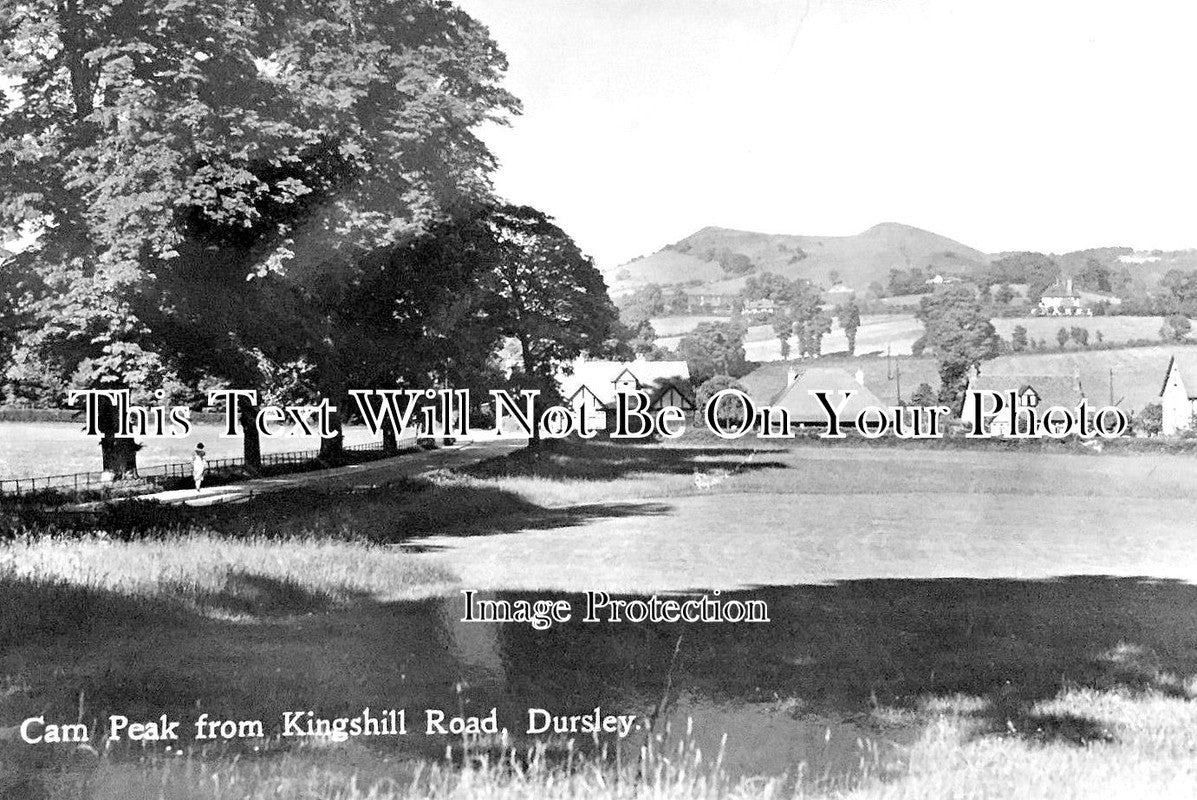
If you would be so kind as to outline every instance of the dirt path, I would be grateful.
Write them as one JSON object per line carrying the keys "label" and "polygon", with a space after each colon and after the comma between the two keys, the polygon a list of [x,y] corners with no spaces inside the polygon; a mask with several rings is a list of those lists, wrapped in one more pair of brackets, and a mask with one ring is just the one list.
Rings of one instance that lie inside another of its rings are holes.
{"label": "dirt path", "polygon": [[[243,500],[256,495],[304,487],[323,491],[383,485],[399,478],[415,476],[430,470],[466,465],[508,453],[526,444],[525,438],[507,437],[502,439],[478,439],[434,450],[404,454],[391,458],[330,469],[248,480],[243,482],[202,488],[199,492],[189,489],[165,491],[139,496],[135,499],[193,506],[205,506]],[[100,509],[108,500],[72,506],[71,511],[86,511]]]}

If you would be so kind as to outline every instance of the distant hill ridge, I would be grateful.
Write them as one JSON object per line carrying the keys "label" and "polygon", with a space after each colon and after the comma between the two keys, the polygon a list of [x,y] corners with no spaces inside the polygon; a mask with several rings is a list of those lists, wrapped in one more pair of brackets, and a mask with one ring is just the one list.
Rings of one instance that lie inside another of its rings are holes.
{"label": "distant hill ridge", "polygon": [[649,283],[666,285],[689,284],[697,290],[731,294],[740,288],[750,274],[773,272],[791,279],[806,278],[820,285],[830,285],[833,271],[842,283],[862,291],[874,280],[886,284],[890,270],[917,267],[935,273],[970,274],[989,263],[992,257],[944,236],[903,224],[886,222],[852,236],[821,236],[770,234],[708,226],[651,255],[612,269],[607,277],[613,293],[619,294]]}

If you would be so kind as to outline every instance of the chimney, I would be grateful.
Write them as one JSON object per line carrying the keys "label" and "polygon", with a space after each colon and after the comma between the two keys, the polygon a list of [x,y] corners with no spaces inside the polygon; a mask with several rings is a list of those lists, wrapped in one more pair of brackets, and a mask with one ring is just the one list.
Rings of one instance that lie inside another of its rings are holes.
{"label": "chimney", "polygon": [[864,380],[865,376],[862,368],[858,367],[858,368],[855,374],[855,379],[858,384],[862,387],[864,387]]}
{"label": "chimney", "polygon": [[792,386],[796,381],[798,377],[798,372],[793,366],[789,366],[787,370],[787,387]]}

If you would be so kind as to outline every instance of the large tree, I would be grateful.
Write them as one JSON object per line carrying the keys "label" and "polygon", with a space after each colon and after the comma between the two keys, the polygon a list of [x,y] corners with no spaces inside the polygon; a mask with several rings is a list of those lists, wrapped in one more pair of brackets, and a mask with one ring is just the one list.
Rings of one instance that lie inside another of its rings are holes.
{"label": "large tree", "polygon": [[932,350],[940,362],[940,401],[950,404],[958,404],[962,398],[971,372],[978,371],[982,362],[997,356],[1000,339],[971,289],[961,285],[951,285],[921,300],[916,316],[924,325],[925,333],[921,340],[922,348]]}
{"label": "large tree", "polygon": [[692,384],[699,385],[715,375],[728,375],[734,378],[741,377],[749,371],[749,364],[746,359],[743,343],[743,330],[726,323],[704,322],[681,338],[676,352],[687,361]]}
{"label": "large tree", "polygon": [[859,308],[854,299],[849,299],[836,308],[836,315],[847,339],[849,356],[855,355],[856,335],[861,323],[861,317]]}
{"label": "large tree", "polygon": [[[609,296],[601,273],[568,235],[543,213],[527,206],[501,205],[487,209],[483,220],[492,237],[492,250],[484,262],[487,270],[480,276],[481,302],[497,332],[519,342],[519,362],[513,376],[515,387],[538,390],[542,399],[557,396],[556,377],[568,364],[582,355],[597,356],[616,354],[619,346],[614,337],[617,331],[618,313]],[[539,443],[539,436],[532,437],[532,445]]]}
{"label": "large tree", "polygon": [[[458,203],[487,198],[493,159],[473,130],[518,106],[498,84],[506,63],[482,26],[450,4],[426,0],[336,0],[322,4],[244,0],[53,0],[0,4],[0,70],[17,78],[16,96],[0,118],[0,233],[31,223],[42,231],[35,256],[41,291],[26,297],[22,307],[30,322],[15,354],[20,376],[37,376],[58,387],[158,385],[169,382],[176,360],[184,371],[216,370],[239,380],[280,334],[254,313],[281,298],[305,305],[307,340],[288,343],[277,355],[286,362],[298,353],[315,365],[320,392],[339,398],[345,389],[331,314],[343,286],[359,280],[368,255],[425,228]],[[215,283],[230,294],[249,294],[231,316],[245,324],[223,332],[219,301],[188,296]],[[229,349],[217,358],[187,358],[197,346],[218,340]],[[119,472],[132,464],[130,441],[109,465]],[[157,332],[173,314],[174,346]],[[267,279],[280,285],[247,287]]]}

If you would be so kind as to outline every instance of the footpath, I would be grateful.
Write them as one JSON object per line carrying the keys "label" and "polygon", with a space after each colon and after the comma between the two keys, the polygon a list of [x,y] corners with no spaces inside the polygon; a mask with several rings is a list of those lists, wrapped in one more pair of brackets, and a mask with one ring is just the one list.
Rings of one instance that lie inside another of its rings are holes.
{"label": "footpath", "polygon": [[433,470],[463,466],[506,454],[526,445],[528,439],[514,436],[495,436],[487,432],[433,450],[408,452],[393,457],[357,464],[279,476],[251,479],[241,482],[200,488],[164,491],[113,500],[96,501],[73,505],[64,510],[75,512],[98,511],[111,502],[121,502],[128,499],[147,500],[176,505],[202,506],[241,501],[257,495],[300,488],[322,491],[377,488],[403,478],[410,478]]}

